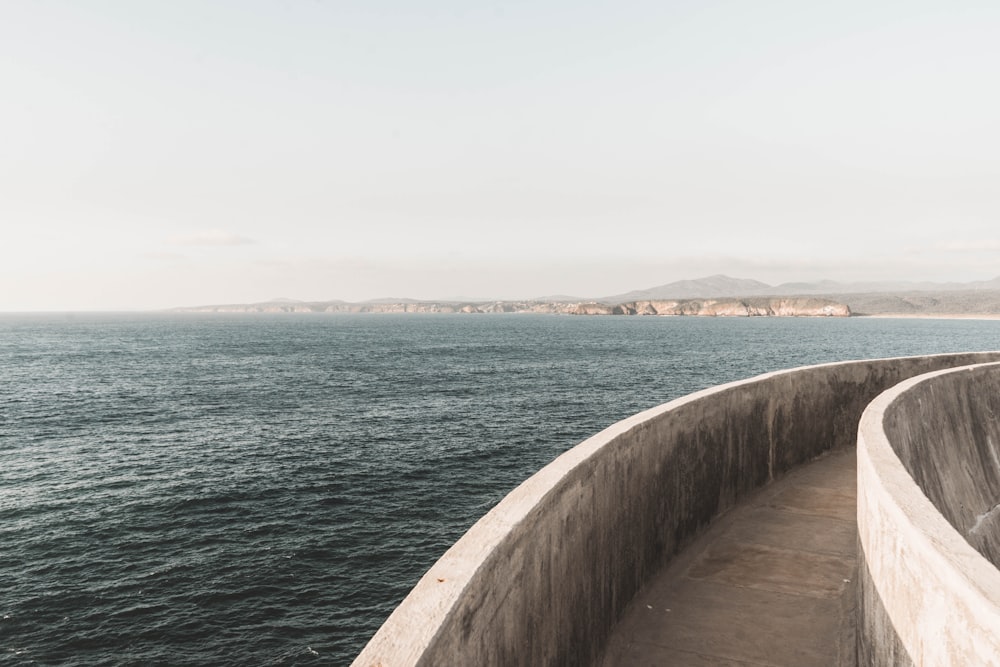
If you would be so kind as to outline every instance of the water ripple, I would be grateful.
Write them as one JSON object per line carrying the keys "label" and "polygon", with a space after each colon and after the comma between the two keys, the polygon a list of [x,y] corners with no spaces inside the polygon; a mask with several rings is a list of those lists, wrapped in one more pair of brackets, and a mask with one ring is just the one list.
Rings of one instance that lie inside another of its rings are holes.
{"label": "water ripple", "polygon": [[697,389],[778,368],[850,358],[1000,348],[1000,323],[869,320],[728,320],[527,316],[38,316],[0,316],[0,591],[0,652],[13,664],[118,665],[277,665],[346,664],[435,558],[508,491],[568,447],[621,418]]}

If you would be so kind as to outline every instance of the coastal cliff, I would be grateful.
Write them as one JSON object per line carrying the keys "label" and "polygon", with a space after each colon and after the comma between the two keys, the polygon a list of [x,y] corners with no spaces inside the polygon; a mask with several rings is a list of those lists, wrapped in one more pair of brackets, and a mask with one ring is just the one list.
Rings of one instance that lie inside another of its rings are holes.
{"label": "coastal cliff", "polygon": [[234,304],[176,308],[173,312],[226,313],[532,313],[578,315],[642,315],[665,316],[758,317],[762,316],[801,317],[849,317],[852,310],[845,304],[827,299],[812,297],[756,297],[750,298],[643,300],[614,304],[597,302],[521,301],[459,302],[417,301],[351,303],[343,302],[294,302],[280,301],[251,304]]}
{"label": "coastal cliff", "polygon": [[850,308],[845,304],[821,298],[751,298],[747,299],[727,299],[643,300],[621,304],[625,314],[656,315],[679,315],[733,317],[747,316],[818,317],[826,316],[847,317],[851,315]]}

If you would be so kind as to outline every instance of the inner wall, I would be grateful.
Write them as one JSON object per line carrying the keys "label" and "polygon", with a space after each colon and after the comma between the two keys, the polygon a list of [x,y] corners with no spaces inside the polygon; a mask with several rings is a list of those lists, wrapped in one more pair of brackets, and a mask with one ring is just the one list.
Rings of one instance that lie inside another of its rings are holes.
{"label": "inner wall", "polygon": [[995,566],[1000,567],[1000,366],[986,366],[942,375],[917,385],[903,394],[886,409],[883,426],[893,449],[915,482],[936,508],[967,542]]}

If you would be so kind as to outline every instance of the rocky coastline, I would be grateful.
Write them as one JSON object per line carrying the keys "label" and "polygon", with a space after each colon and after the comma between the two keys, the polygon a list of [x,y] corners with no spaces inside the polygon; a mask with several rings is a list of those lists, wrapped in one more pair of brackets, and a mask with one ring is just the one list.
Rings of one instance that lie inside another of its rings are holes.
{"label": "rocky coastline", "polygon": [[816,297],[753,297],[749,298],[688,299],[661,299],[639,300],[613,304],[594,301],[569,302],[532,300],[518,301],[457,302],[443,301],[386,301],[357,303],[339,302],[296,302],[278,301],[247,304],[214,305],[174,308],[170,312],[203,313],[497,313],[530,313],[578,315],[675,316],[717,317],[846,317],[852,316],[851,308],[842,302]]}
{"label": "rocky coastline", "polygon": [[837,283],[829,280],[812,283],[786,283],[774,286],[752,280],[715,275],[695,280],[686,280],[621,294],[589,297],[554,295],[521,300],[450,299],[446,300],[419,300],[394,297],[358,302],[337,300],[307,301],[276,299],[264,302],[174,308],[171,312],[236,313],[537,313],[571,315],[626,315],[726,317],[856,317],[860,316],[1000,318],[1000,278],[966,283],[894,282],[876,283]]}

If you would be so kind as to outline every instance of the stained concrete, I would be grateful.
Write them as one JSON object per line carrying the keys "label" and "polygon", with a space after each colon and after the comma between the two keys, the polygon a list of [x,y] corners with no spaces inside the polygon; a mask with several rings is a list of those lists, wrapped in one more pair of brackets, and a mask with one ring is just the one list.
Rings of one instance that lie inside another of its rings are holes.
{"label": "stained concrete", "polygon": [[611,637],[602,667],[630,667],[680,665],[755,665],[801,667],[855,664],[854,616],[857,539],[855,524],[856,476],[854,450],[841,450],[797,469],[716,521],[710,529],[640,592]]}
{"label": "stained concrete", "polygon": [[996,530],[988,530],[991,509],[997,505],[1000,464],[995,444],[1000,436],[1000,365],[983,365],[924,375],[904,382],[881,394],[866,409],[860,421],[857,450],[860,585],[859,606],[859,655],[864,665],[1000,665],[1000,573],[996,566]]}
{"label": "stained concrete", "polygon": [[1000,426],[1000,367],[987,365],[941,374],[917,384],[897,397],[885,411],[883,427],[892,447],[913,479],[938,510],[969,544],[996,566],[1000,566]]}

